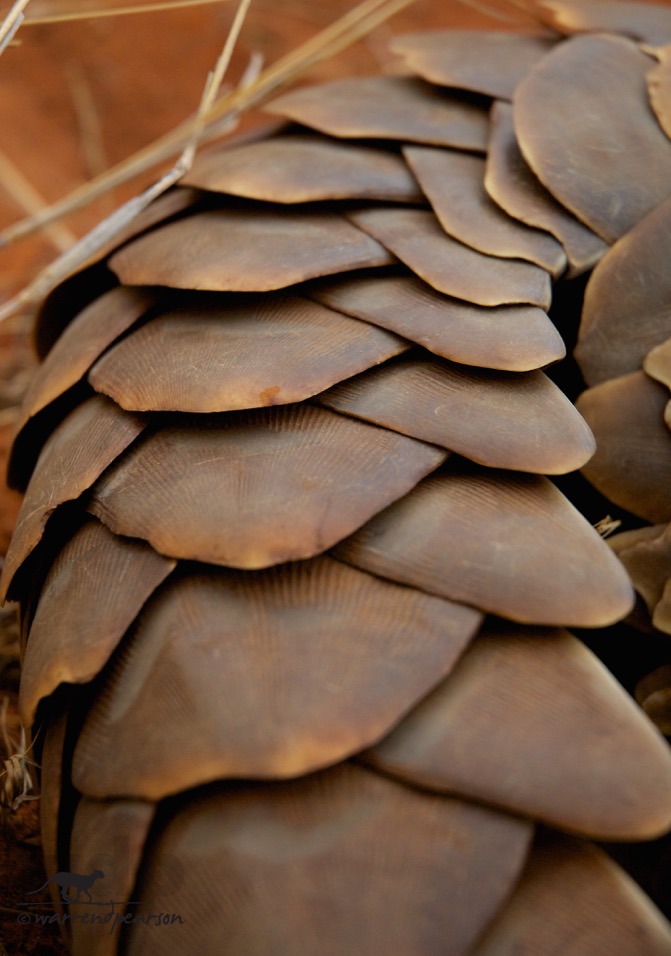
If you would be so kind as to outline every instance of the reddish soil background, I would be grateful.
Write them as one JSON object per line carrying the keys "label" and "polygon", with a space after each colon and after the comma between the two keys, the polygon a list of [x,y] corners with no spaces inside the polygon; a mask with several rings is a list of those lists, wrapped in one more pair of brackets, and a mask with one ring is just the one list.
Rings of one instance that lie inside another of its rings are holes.
{"label": "reddish soil background", "polygon": [[[234,14],[234,3],[224,2],[186,9],[55,24],[25,25],[0,60],[0,230],[26,215],[20,194],[7,172],[8,165],[17,171],[47,204],[58,200],[80,184],[140,149],[190,115],[198,104],[207,73],[216,61]],[[65,954],[56,929],[22,925],[17,921],[25,894],[44,883],[45,878],[39,843],[38,806],[36,800],[0,814],[0,954]],[[316,82],[345,75],[364,74],[392,68],[394,59],[386,49],[391,35],[430,28],[519,26],[530,22],[505,0],[420,0],[343,53],[312,68],[301,82]],[[229,72],[230,82],[236,84],[253,54],[261,53],[268,65],[357,5],[355,0],[254,0]],[[34,367],[29,334],[31,315],[22,313],[0,326],[0,468],[3,473],[16,410]],[[56,242],[44,232],[0,250],[0,305],[30,281],[58,252]],[[0,613],[0,699],[9,698],[7,730],[16,742],[20,727],[15,705],[18,674],[16,629],[12,608]],[[147,185],[171,164],[166,164],[65,219],[60,239],[81,236],[125,199]],[[0,480],[0,555],[4,555],[20,501],[19,495],[4,488],[4,479]],[[0,772],[7,756],[0,737]],[[0,23],[11,4],[0,2]],[[52,0],[36,0],[44,9]]]}

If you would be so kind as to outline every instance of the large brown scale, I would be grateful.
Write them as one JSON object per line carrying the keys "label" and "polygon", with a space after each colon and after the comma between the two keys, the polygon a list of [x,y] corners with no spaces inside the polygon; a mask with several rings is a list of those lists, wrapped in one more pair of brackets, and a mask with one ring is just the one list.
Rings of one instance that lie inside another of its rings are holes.
{"label": "large brown scale", "polygon": [[[25,641],[21,709],[41,741],[43,834],[47,872],[104,873],[91,892],[127,916],[103,927],[74,918],[68,926],[75,955],[180,956],[654,956],[671,953],[671,925],[634,881],[598,844],[657,839],[671,828],[671,750],[648,716],[571,629],[607,628],[627,616],[643,630],[619,627],[630,676],[643,677],[642,646],[659,649],[637,696],[663,730],[671,730],[668,634],[671,630],[671,440],[665,421],[671,366],[671,8],[596,1],[546,3],[537,35],[444,32],[396,38],[401,74],[338,82],[281,95],[269,108],[286,122],[267,136],[204,153],[185,182],[154,205],[114,253],[55,290],[37,320],[37,344],[45,360],[25,402],[10,465],[10,480],[27,492],[3,575],[3,592],[22,603]],[[581,468],[626,530],[610,547],[562,492],[560,476]],[[566,353],[548,307],[563,333],[573,325],[587,283],[576,356],[588,387],[575,407],[545,371]],[[669,852],[659,840],[632,870],[663,906]]]}

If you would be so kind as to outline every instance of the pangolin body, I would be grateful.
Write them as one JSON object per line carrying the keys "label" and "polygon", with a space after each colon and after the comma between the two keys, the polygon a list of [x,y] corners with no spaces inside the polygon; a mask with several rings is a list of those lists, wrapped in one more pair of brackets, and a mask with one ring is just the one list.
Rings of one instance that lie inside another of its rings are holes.
{"label": "pangolin body", "polygon": [[[21,701],[24,722],[42,728],[42,819],[47,871],[104,872],[99,899],[116,901],[108,923],[77,919],[78,903],[69,906],[73,953],[268,956],[512,956],[517,953],[622,956],[671,954],[671,926],[647,896],[596,842],[653,840],[671,829],[671,751],[651,721],[571,629],[607,628],[632,612],[635,591],[619,558],[562,491],[562,476],[579,469],[630,523],[615,545],[636,584],[643,626],[669,632],[671,442],[664,417],[671,378],[666,252],[671,225],[670,9],[639,4],[553,2],[541,7],[546,25],[533,35],[447,31],[395,38],[404,72],[299,89],[270,104],[286,124],[268,135],[204,152],[183,184],[158,201],[119,249],[54,292],[38,318],[36,336],[44,361],[24,401],[9,476],[27,492],[3,573],[3,592],[22,603],[25,641]],[[578,289],[587,286],[576,355],[589,387],[575,407],[545,371],[563,358]],[[671,684],[663,667],[639,696],[664,730]]]}

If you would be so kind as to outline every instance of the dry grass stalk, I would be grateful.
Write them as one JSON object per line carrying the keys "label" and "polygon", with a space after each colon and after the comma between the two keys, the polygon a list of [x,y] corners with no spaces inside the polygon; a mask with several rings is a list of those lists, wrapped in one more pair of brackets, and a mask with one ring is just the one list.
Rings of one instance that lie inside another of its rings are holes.
{"label": "dry grass stalk", "polygon": [[604,538],[608,537],[620,528],[622,523],[621,520],[613,519],[610,515],[606,515],[604,518],[599,520],[594,526],[595,530]]}
{"label": "dry grass stalk", "polygon": [[7,758],[2,761],[3,768],[0,772],[0,807],[8,808],[14,811],[23,803],[29,800],[39,799],[39,795],[31,794],[34,784],[29,768],[38,766],[28,755],[33,745],[27,746],[25,730],[21,725],[17,742],[8,731],[8,719],[9,697],[4,697],[0,703],[0,733]]}
{"label": "dry grass stalk", "polygon": [[131,3],[121,0],[36,0],[32,0],[31,9],[25,13],[23,21],[24,26],[50,24],[89,19],[148,13],[227,2],[231,0],[152,0],[142,3]]}
{"label": "dry grass stalk", "polygon": [[25,18],[24,11],[30,0],[16,0],[0,26],[0,54],[4,50],[11,41],[15,35]]}
{"label": "dry grass stalk", "polygon": [[[487,17],[502,22],[510,22],[511,17],[482,0],[458,0],[462,5],[482,14]],[[530,13],[529,5],[522,0],[509,0],[510,4],[527,13]],[[533,14],[531,14],[534,20]]]}

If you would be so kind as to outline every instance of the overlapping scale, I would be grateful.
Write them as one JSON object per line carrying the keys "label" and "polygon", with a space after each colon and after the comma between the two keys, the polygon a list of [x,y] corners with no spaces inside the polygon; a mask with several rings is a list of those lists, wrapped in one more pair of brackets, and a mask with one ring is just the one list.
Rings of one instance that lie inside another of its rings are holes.
{"label": "overlapping scale", "polygon": [[635,588],[647,606],[648,616],[639,625],[646,631],[652,628],[671,635],[671,536],[668,524],[648,526],[618,534],[611,541],[611,545],[630,575]]}
{"label": "overlapping scale", "polygon": [[666,634],[671,634],[671,586],[670,582],[671,578],[667,578],[661,598],[655,608],[652,620],[654,627]]}
{"label": "overlapping scale", "polygon": [[[447,674],[483,619],[477,611],[375,578],[327,558],[250,575],[222,570],[195,570],[172,579],[146,607],[139,622],[125,642],[82,728],[73,763],[74,784],[88,796],[133,796],[155,799],[211,780],[294,777],[337,762],[378,740],[409,708]],[[257,716],[249,720],[252,702]]]}
{"label": "overlapping scale", "polygon": [[321,281],[310,288],[310,296],[328,306],[381,326],[425,347],[429,351],[457,362],[481,367],[513,371],[526,371],[547,365],[564,357],[565,346],[556,328],[542,309],[532,306],[484,307],[442,295],[412,276],[377,277],[361,276]]}
{"label": "overlapping scale", "polygon": [[35,315],[33,333],[33,338],[38,358],[43,361],[65,329],[83,310],[119,284],[117,279],[108,267],[106,261],[99,261],[71,275],[53,289],[40,304]]}
{"label": "overlapping scale", "polygon": [[149,231],[157,224],[164,224],[176,218],[187,210],[196,208],[201,195],[196,189],[177,186],[164,193],[148,206],[135,215],[127,224],[112,234],[112,238],[99,249],[96,259],[88,260],[87,266],[72,274],[47,295],[37,311],[34,324],[34,340],[39,357],[43,360],[68,324],[91,303],[117,284],[116,279],[106,266],[104,258],[124,243]]}
{"label": "overlapping scale", "polygon": [[[671,388],[671,341],[668,339],[661,344],[650,350],[644,359],[643,366],[644,370],[648,376]],[[668,419],[667,411],[664,417]]]}
{"label": "overlapping scale", "polygon": [[[671,138],[671,47],[667,45],[653,50],[655,56],[659,61],[657,65],[650,69],[647,75],[648,92],[651,106],[661,127],[669,138]],[[671,29],[669,35],[667,42],[671,41]]]}
{"label": "overlapping scale", "polygon": [[532,227],[545,230],[557,238],[564,248],[570,265],[570,276],[578,275],[593,267],[607,249],[605,242],[560,205],[532,173],[519,148],[513,123],[512,107],[508,103],[498,102],[493,105],[491,115],[491,134],[489,142],[484,183],[487,192],[495,202],[511,216]]}
{"label": "overlapping scale", "polygon": [[[658,65],[638,54],[641,72],[640,88],[632,100],[633,85],[621,101],[619,122],[629,115],[630,136],[641,132],[641,121],[658,137],[658,146],[640,160],[643,173],[617,194],[625,211],[633,194],[638,212],[630,217],[629,228],[602,260],[588,283],[576,354],[589,388],[577,401],[597,438],[597,455],[583,470],[586,477],[615,504],[653,523],[615,536],[611,545],[626,567],[641,599],[628,623],[648,633],[650,642],[658,641],[660,632],[671,633],[671,587],[667,523],[671,515],[667,491],[671,460],[669,388],[669,293],[665,250],[668,243],[670,200],[663,200],[664,176],[656,179],[663,150],[669,148],[668,48],[643,46],[642,51],[658,58]],[[644,4],[600,4],[578,11],[573,4],[551,4],[573,26],[621,19],[630,33],[654,44],[668,42],[669,10]],[[642,655],[632,680],[657,663],[656,669],[636,686],[637,700],[659,729],[668,734],[669,695],[668,658],[661,643],[658,654]],[[624,150],[621,156],[614,156],[603,182],[610,182],[612,169],[623,168],[635,152]],[[668,881],[668,866],[662,859],[654,882]],[[656,195],[655,207],[640,219],[640,209]],[[616,41],[602,36],[597,41],[614,49]],[[632,51],[627,54],[634,79]],[[632,116],[632,106],[638,99],[638,111]],[[645,147],[646,139],[641,133],[640,145]]]}
{"label": "overlapping scale", "polygon": [[[302,953],[338,956],[348,952],[368,956],[394,952],[430,956],[437,952],[466,955],[509,893],[523,866],[531,834],[528,822],[457,800],[443,799],[408,788],[350,764],[294,782],[214,788],[184,801],[158,838],[138,889],[151,911],[169,909],[184,916],[184,923],[171,926],[171,944],[181,952],[216,952],[221,945],[220,925],[226,926],[226,947],[252,956],[295,956],[297,939]],[[129,956],[160,956],[165,940],[149,927],[139,927],[129,941]],[[161,879],[163,857],[179,862],[180,894],[171,894]],[[221,925],[211,919],[214,912],[221,914]]]}
{"label": "overlapping scale", "polygon": [[532,263],[484,255],[446,235],[433,213],[415,209],[371,208],[347,214],[350,220],[384,246],[421,278],[438,291],[467,301],[486,306],[521,303],[548,308],[551,300],[551,285],[549,273]]}
{"label": "overlapping scale", "polygon": [[[41,749],[40,784],[40,831],[44,863],[47,873],[56,873],[61,869],[60,864],[62,847],[61,840],[61,815],[62,805],[65,801],[63,792],[69,785],[68,773],[64,761],[64,751],[69,741],[68,732],[69,710],[68,703],[62,700],[52,703]],[[64,906],[59,894],[54,894],[54,911],[63,917]]]}
{"label": "overlapping scale", "polygon": [[646,75],[652,64],[650,58],[628,39],[603,35],[575,37],[558,46],[537,64],[517,88],[514,99],[514,123],[520,146],[528,164],[553,195],[608,243],[615,241],[671,194],[671,144],[646,106]]}
{"label": "overlapping scale", "polygon": [[88,260],[87,265],[93,264],[103,259],[126,242],[139,236],[149,231],[155,226],[176,219],[187,210],[195,210],[203,196],[199,190],[179,185],[170,189],[161,195],[148,206],[142,209],[124,226],[118,231],[114,231],[108,241]]}
{"label": "overlapping scale", "polygon": [[80,385],[87,371],[107,346],[121,335],[158,302],[157,296],[151,290],[116,287],[96,299],[72,320],[58,339],[31,381],[14,425],[14,441],[8,464],[7,479],[10,485],[24,491],[38,455],[49,434],[77,405],[75,394],[79,387],[79,399],[82,393]]}
{"label": "overlapping scale", "polygon": [[276,211],[272,208],[247,207],[205,211],[164,226],[129,243],[110,258],[110,266],[123,283],[131,285],[164,285],[169,287],[217,291],[254,292],[283,288],[307,279],[351,269],[386,265],[392,261],[388,253],[376,242],[333,212]]}
{"label": "overlapping scale", "polygon": [[320,402],[334,409],[444,447],[479,463],[493,467],[547,474],[565,473],[580,467],[594,454],[594,440],[584,421],[563,393],[542,372],[510,373],[468,368],[422,357],[385,365],[336,386],[320,397]]}
{"label": "overlapping scale", "polygon": [[661,600],[667,579],[671,576],[671,546],[667,524],[648,526],[620,533],[612,539],[612,546],[627,570],[638,593],[644,599],[651,617]]}
{"label": "overlapping scale", "polygon": [[[667,746],[628,695],[584,645],[566,633],[498,626],[491,628],[469,648],[453,673],[366,756],[376,768],[434,791],[460,794],[528,816],[556,827],[602,839],[650,839],[671,827],[671,807],[666,798],[671,789],[671,766]],[[600,768],[598,785],[592,770],[596,762]],[[580,748],[566,742],[580,740]]]}
{"label": "overlapping scale", "polygon": [[587,382],[591,385],[632,372],[641,368],[648,352],[671,336],[671,279],[667,265],[667,250],[671,237],[671,200],[661,204],[616,243],[595,269],[587,285],[578,340],[575,353]]}
{"label": "overlapping scale", "polygon": [[643,2],[642,0],[582,0],[539,0],[538,6],[552,28],[568,33],[595,32],[600,33],[605,32],[620,33],[654,44],[671,42],[671,12],[664,4]]}
{"label": "overlapping scale", "polygon": [[496,98],[511,99],[516,87],[535,63],[551,49],[555,41],[551,36],[529,35],[479,30],[437,30],[430,33],[407,34],[393,39],[389,48],[402,56],[413,71],[432,83],[479,93]]}
{"label": "overlapping scale", "polygon": [[647,675],[636,685],[636,699],[644,711],[664,735],[671,736],[671,666],[666,664]]}
{"label": "overlapping scale", "polygon": [[366,571],[524,623],[578,626],[604,626],[624,616],[632,606],[632,590],[625,571],[591,527],[547,479],[483,469],[468,470],[455,467],[423,481],[410,494],[372,519],[359,532],[338,546],[337,555]]}
{"label": "overlapping scale", "polygon": [[392,76],[374,76],[365,78],[338,80],[317,86],[300,88],[280,96],[264,108],[269,111],[334,136],[346,138],[393,139],[459,148],[479,152],[485,152],[487,135],[487,114],[485,106],[462,96],[440,92],[428,83],[414,77]]}
{"label": "overlapping scale", "polygon": [[[155,805],[140,801],[95,801],[84,798],[79,802],[74,818],[71,841],[71,865],[76,873],[101,873],[91,893],[106,895],[114,903],[95,913],[101,920],[80,920],[72,922],[72,939],[73,953],[89,956],[114,956],[124,924],[123,906],[132,899],[133,890],[148,834],[155,815]],[[138,913],[137,901],[133,900],[136,905],[129,908],[133,917]],[[178,868],[174,867],[171,876],[178,881]]]}
{"label": "overlapping scale", "polygon": [[597,453],[583,469],[585,476],[611,501],[653,523],[671,520],[671,499],[667,491],[671,477],[671,443],[664,419],[664,411],[669,399],[668,390],[648,377],[644,372],[640,371],[605,381],[581,394],[576,404],[597,437]]}
{"label": "overlapping scale", "polygon": [[[23,659],[20,703],[23,719],[27,726],[32,726],[38,702],[55,691],[61,682],[82,683],[92,680],[100,671],[151,594],[175,567],[176,562],[160,556],[139,540],[118,538],[93,519],[85,522],[62,549],[50,569],[41,592],[38,606],[30,628],[30,636]],[[118,589],[123,589],[124,602],[118,600]],[[49,651],[54,644],[58,649],[58,656]],[[115,581],[115,589],[110,590],[109,581]]]}
{"label": "overlapping scale", "polygon": [[548,953],[558,949],[576,956],[639,956],[644,953],[653,956],[665,956],[671,948],[671,934],[669,927],[632,879],[628,877],[601,851],[594,846],[552,834],[542,834],[534,846],[521,880],[507,905],[472,951],[472,956],[516,956],[519,952]]}
{"label": "overlapping scale", "polygon": [[95,365],[87,378],[96,391],[107,394],[125,409],[206,413],[299,402],[339,381],[402,352],[409,344],[395,335],[296,295],[235,297],[218,295],[190,296],[183,305],[165,311],[111,348]]}
{"label": "overlapping scale", "polygon": [[89,508],[116,533],[141,537],[164,555],[251,569],[310,557],[331,547],[366,522],[372,515],[403,495],[447,458],[444,450],[312,405],[297,405],[202,419],[184,416],[153,431],[108,469],[94,488]]}
{"label": "overlapping scale", "polygon": [[102,396],[95,396],[77,407],[49,437],[39,457],[35,473],[29,485],[20,510],[15,531],[6,556],[0,586],[3,599],[7,596],[14,576],[21,565],[40,540],[49,517],[65,502],[74,500],[91,487],[101,474],[138,436],[146,424],[146,419],[136,414],[126,413]]}
{"label": "overlapping scale", "polygon": [[407,147],[404,153],[422,188],[429,198],[436,216],[448,234],[481,252],[495,256],[528,260],[544,268],[557,277],[566,267],[566,256],[560,244],[546,233],[532,229],[506,215],[489,197],[484,187],[485,160],[479,156],[424,147]]}
{"label": "overlapping scale", "polygon": [[150,290],[116,287],[97,299],[72,320],[49,353],[33,379],[23,399],[21,416],[15,427],[15,433],[19,433],[29,420],[58,398],[85,376],[90,367],[107,347],[124,333],[159,300]]}
{"label": "overlapping scale", "polygon": [[186,177],[186,181],[205,189],[253,199],[285,204],[340,199],[368,199],[412,202],[421,200],[421,192],[402,158],[388,151],[327,140],[323,137],[294,134],[276,137],[230,149],[226,144],[203,155]]}

